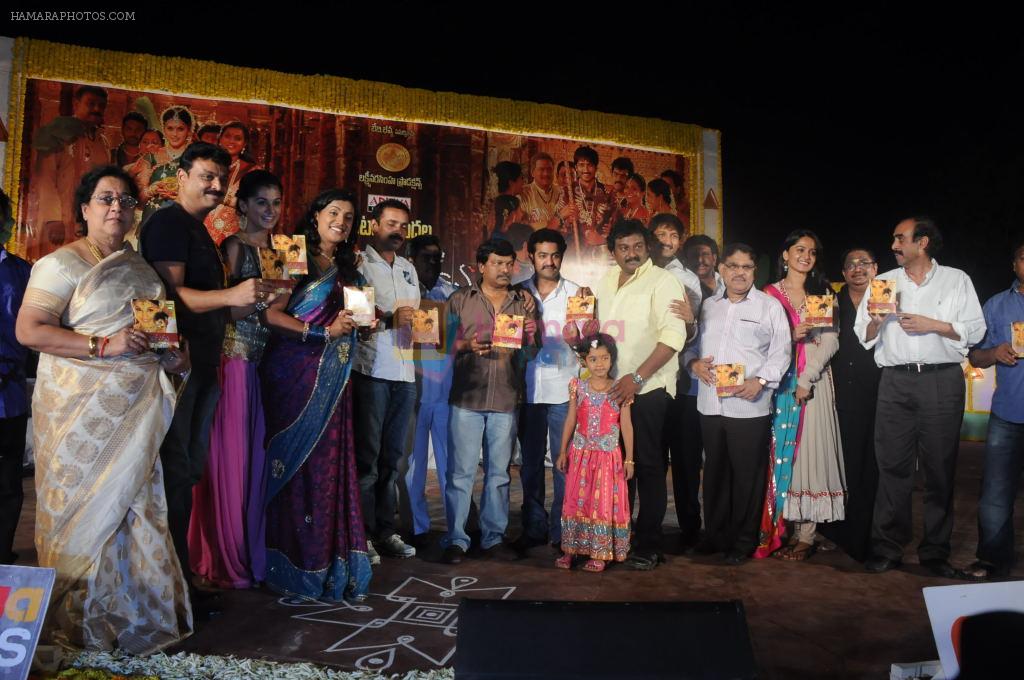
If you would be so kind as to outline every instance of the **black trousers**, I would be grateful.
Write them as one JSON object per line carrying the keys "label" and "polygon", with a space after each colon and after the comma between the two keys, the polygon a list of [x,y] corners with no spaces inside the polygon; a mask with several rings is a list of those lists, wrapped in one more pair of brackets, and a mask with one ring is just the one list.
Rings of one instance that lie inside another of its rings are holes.
{"label": "black trousers", "polygon": [[0,418],[0,564],[8,564],[13,562],[13,543],[21,512],[24,498],[22,477],[26,440],[27,414],[8,418]]}
{"label": "black trousers", "polygon": [[212,421],[221,392],[216,366],[194,366],[176,406],[171,425],[160,450],[168,508],[168,523],[172,539],[187,582],[191,585],[188,545],[188,530],[192,507],[192,488],[201,478],[204,472],[209,452]]}
{"label": "black trousers", "polygon": [[704,502],[706,538],[720,551],[752,553],[758,542],[758,533],[766,488],[771,416],[752,418],[735,418],[701,415],[701,427],[706,458],[704,469]]}
{"label": "black trousers", "polygon": [[639,510],[635,523],[637,550],[642,553],[662,552],[662,526],[667,508],[667,450],[664,437],[664,424],[671,400],[666,390],[662,388],[637,396],[631,407],[631,421],[634,433],[634,478],[629,482],[631,505],[635,493],[639,498]]}
{"label": "black trousers", "polygon": [[948,559],[953,522],[954,475],[965,400],[965,383],[958,364],[935,371],[919,373],[884,367],[879,387],[874,438],[879,477],[872,530],[872,553],[895,560],[902,559],[904,546],[912,540],[912,494],[916,461],[920,462],[924,475],[924,535],[918,547],[919,560]]}
{"label": "black trousers", "polygon": [[696,539],[701,528],[700,477],[703,460],[703,444],[696,396],[677,393],[670,406],[665,420],[666,436],[671,455],[673,495],[678,523],[685,542]]}
{"label": "black trousers", "polygon": [[874,446],[875,416],[873,406],[866,408],[837,409],[843,452],[845,474],[848,496],[844,521],[819,523],[817,531],[835,542],[853,559],[864,562],[870,555],[871,529],[878,479],[878,470]]}

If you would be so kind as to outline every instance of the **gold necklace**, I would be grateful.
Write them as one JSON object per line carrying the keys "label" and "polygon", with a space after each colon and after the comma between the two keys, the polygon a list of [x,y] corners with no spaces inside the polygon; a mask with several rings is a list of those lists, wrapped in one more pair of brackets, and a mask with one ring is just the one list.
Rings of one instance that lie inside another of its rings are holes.
{"label": "gold necklace", "polygon": [[87,237],[85,239],[87,247],[92,255],[97,260],[97,264],[101,262],[104,258],[101,251],[96,244],[93,243],[92,240]]}

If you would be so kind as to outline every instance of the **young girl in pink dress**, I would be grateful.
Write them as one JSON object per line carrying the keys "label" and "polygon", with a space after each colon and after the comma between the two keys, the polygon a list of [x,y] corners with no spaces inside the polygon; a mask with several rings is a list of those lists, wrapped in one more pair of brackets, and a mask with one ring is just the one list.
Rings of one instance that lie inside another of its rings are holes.
{"label": "young girl in pink dress", "polygon": [[[556,567],[564,569],[572,568],[574,556],[589,557],[582,569],[594,572],[603,572],[607,561],[625,561],[630,545],[630,511],[626,481],[633,476],[633,435],[629,404],[618,405],[607,395],[614,382],[610,375],[614,366],[616,351],[614,340],[606,334],[591,335],[581,342],[578,351],[591,377],[586,380],[572,379],[569,386],[570,398],[557,467],[567,474],[562,514],[562,556],[556,560]],[[620,429],[625,448],[625,459],[620,448]]]}

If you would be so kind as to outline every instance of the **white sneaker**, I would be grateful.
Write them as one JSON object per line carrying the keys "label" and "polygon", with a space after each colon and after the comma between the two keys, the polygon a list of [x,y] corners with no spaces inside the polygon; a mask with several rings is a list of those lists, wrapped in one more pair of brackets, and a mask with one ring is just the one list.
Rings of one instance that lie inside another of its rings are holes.
{"label": "white sneaker", "polygon": [[416,549],[412,546],[405,544],[400,536],[396,533],[376,543],[380,548],[380,553],[386,556],[398,558],[402,559],[414,557],[416,554]]}
{"label": "white sneaker", "polygon": [[381,562],[381,557],[377,551],[376,551],[372,542],[368,540],[367,545],[367,550],[371,566],[379,565]]}

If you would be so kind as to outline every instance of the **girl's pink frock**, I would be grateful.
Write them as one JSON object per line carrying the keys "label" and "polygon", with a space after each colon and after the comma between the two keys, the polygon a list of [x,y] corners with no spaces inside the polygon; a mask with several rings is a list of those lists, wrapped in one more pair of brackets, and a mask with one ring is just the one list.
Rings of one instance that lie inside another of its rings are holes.
{"label": "girl's pink frock", "polygon": [[606,394],[592,391],[588,380],[582,381],[574,378],[570,383],[570,398],[576,400],[577,416],[576,430],[568,450],[568,468],[562,514],[562,549],[564,553],[588,556],[592,559],[625,561],[630,545],[630,515],[619,428],[620,409]]}

